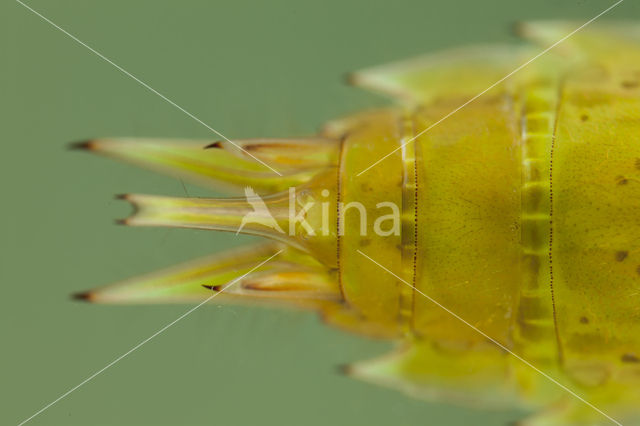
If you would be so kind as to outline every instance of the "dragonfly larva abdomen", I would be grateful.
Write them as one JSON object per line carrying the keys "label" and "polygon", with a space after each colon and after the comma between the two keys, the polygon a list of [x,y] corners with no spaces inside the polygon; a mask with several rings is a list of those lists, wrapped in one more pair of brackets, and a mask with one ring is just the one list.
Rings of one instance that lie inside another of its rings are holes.
{"label": "dragonfly larva abdomen", "polygon": [[[125,195],[137,211],[123,223],[141,226],[171,226],[246,232],[277,240],[226,255],[218,255],[78,295],[96,303],[200,301],[223,289],[219,300],[244,300],[292,304],[319,311],[327,322],[353,332],[402,342],[398,350],[389,357],[355,364],[347,369],[353,376],[399,388],[418,396],[487,405],[524,404],[540,411],[528,424],[595,424],[610,422],[595,406],[621,421],[634,421],[640,394],[640,32],[634,24],[593,25],[506,79],[502,78],[539,51],[533,48],[504,46],[463,49],[353,74],[354,84],[390,94],[400,101],[399,106],[361,114],[329,123],[317,138],[261,139],[232,142],[106,139],[85,142],[81,147],[209,185],[221,183],[244,189],[245,198],[217,199]],[[521,28],[528,37],[548,46],[575,28],[568,22],[529,24]],[[280,254],[259,270],[243,275],[276,252]],[[562,383],[585,399],[581,401],[556,384]],[[255,159],[278,169],[280,177]]]}

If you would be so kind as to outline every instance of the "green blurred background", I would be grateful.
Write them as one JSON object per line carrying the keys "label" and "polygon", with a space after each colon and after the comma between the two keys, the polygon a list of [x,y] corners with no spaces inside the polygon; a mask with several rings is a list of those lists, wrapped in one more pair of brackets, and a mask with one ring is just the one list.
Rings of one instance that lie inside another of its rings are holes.
{"label": "green blurred background", "polygon": [[[71,301],[68,294],[252,241],[247,237],[200,231],[125,228],[114,225],[113,219],[128,215],[128,206],[111,198],[115,193],[132,192],[176,195],[211,195],[204,190],[136,168],[65,149],[69,142],[99,136],[143,136],[218,139],[215,135],[14,1],[5,0],[0,7],[1,208],[0,296],[0,424],[17,424],[184,312],[187,306],[96,306]],[[385,99],[345,86],[343,76],[349,71],[469,42],[513,41],[511,23],[529,19],[572,18],[584,23],[613,2],[600,0],[531,1],[489,0],[266,2],[53,1],[29,0],[29,5],[230,138],[312,134],[324,121],[368,107],[384,105]],[[211,304],[203,307],[31,421],[35,425],[201,425],[350,425],[503,425],[519,417],[519,412],[483,412],[413,400],[393,391],[354,381],[336,373],[335,366],[389,351],[389,345],[356,337],[325,327],[311,314]],[[640,4],[627,0],[609,14],[608,19],[640,17]]]}

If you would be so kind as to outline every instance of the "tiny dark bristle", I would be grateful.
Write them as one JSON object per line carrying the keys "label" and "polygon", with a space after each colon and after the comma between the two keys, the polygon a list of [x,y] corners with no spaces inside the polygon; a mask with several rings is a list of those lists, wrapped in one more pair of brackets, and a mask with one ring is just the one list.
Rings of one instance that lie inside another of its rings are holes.
{"label": "tiny dark bristle", "polygon": [[128,225],[128,220],[126,219],[115,219],[114,222],[117,225]]}
{"label": "tiny dark bristle", "polygon": [[72,299],[77,300],[88,302],[92,302],[93,296],[91,292],[78,292],[80,293],[75,293],[71,295]]}
{"label": "tiny dark bristle", "polygon": [[349,72],[351,73],[346,73],[344,76],[344,82],[348,85],[354,86],[357,85],[357,79],[358,81],[357,73],[353,72]]}
{"label": "tiny dark bristle", "polygon": [[210,285],[202,284],[203,287],[213,291],[215,292],[219,292],[222,290],[222,286],[220,285],[216,285],[212,286]]}
{"label": "tiny dark bristle", "polygon": [[212,143],[204,147],[204,149],[217,148],[222,148],[222,143],[219,141]]}
{"label": "tiny dark bristle", "polygon": [[95,149],[95,145],[92,140],[86,140],[84,141],[74,142],[69,144],[68,147],[71,150],[91,150]]}
{"label": "tiny dark bristle", "polygon": [[117,194],[113,197],[117,200],[127,200],[128,198],[128,194]]}
{"label": "tiny dark bristle", "polygon": [[526,33],[527,29],[525,23],[521,21],[515,21],[517,22],[513,22],[510,26],[510,29],[512,34],[519,37],[523,37]]}
{"label": "tiny dark bristle", "polygon": [[351,365],[347,364],[344,364],[336,366],[336,369],[339,374],[347,376],[351,375],[353,369],[352,369]]}

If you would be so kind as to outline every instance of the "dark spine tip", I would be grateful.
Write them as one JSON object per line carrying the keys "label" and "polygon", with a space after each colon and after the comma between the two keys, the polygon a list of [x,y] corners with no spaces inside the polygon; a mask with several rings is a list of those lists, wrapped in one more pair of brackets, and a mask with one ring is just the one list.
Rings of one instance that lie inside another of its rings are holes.
{"label": "dark spine tip", "polygon": [[128,200],[128,194],[118,194],[114,195],[114,197],[116,200]]}
{"label": "dark spine tip", "polygon": [[526,25],[524,22],[520,21],[516,21],[511,24],[511,33],[516,36],[520,37],[524,37],[526,33]]}
{"label": "dark spine tip", "polygon": [[219,148],[223,148],[222,144],[220,141],[216,141],[216,142],[210,144],[204,147],[204,149]]}
{"label": "dark spine tip", "polygon": [[80,293],[75,293],[71,295],[72,299],[81,301],[90,302],[93,300],[93,296],[91,292],[78,292]]}
{"label": "dark spine tip", "polygon": [[91,140],[86,140],[84,141],[74,142],[69,144],[68,147],[71,150],[94,150],[95,148],[95,143]]}
{"label": "dark spine tip", "polygon": [[348,85],[352,86],[356,86],[357,84],[358,79],[357,74],[356,72],[349,72],[344,75],[344,82]]}
{"label": "dark spine tip", "polygon": [[126,219],[115,219],[114,222],[117,225],[128,225],[128,220]]}
{"label": "dark spine tip", "polygon": [[351,365],[347,364],[344,364],[336,366],[336,371],[341,375],[348,376],[352,374],[353,369]]}
{"label": "dark spine tip", "polygon": [[222,286],[218,285],[213,285],[215,286],[210,285],[202,284],[203,287],[207,289],[211,290],[215,292],[219,292],[222,290]]}

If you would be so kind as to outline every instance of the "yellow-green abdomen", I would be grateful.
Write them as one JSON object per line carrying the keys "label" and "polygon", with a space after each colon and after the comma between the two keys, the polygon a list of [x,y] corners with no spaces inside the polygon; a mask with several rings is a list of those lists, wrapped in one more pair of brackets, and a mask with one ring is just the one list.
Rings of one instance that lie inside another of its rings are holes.
{"label": "yellow-green abdomen", "polygon": [[640,107],[637,90],[626,83],[623,75],[613,73],[600,76],[598,85],[590,75],[578,75],[567,81],[562,91],[553,155],[553,236],[553,285],[556,296],[557,327],[564,364],[574,378],[589,385],[602,385],[613,379],[617,381],[636,380],[640,372],[638,361],[640,354],[640,169],[637,164],[640,153],[640,123],[637,118]]}
{"label": "yellow-green abdomen", "polygon": [[[418,251],[415,282],[417,288],[498,341],[508,342],[515,317],[521,270],[520,236],[521,160],[516,114],[510,97],[498,95],[489,97],[460,111],[455,120],[443,122],[415,140],[416,157],[420,166],[417,170],[418,192]],[[417,334],[463,347],[487,339],[424,297],[416,297],[414,325]],[[416,128],[418,132],[432,124],[456,103],[459,99],[444,101],[416,116]]]}
{"label": "yellow-green abdomen", "polygon": [[[466,107],[450,122],[443,122],[411,143],[417,158],[418,205],[417,214],[418,252],[414,282],[417,289],[466,320],[466,324],[425,297],[415,297],[413,326],[416,335],[439,345],[467,350],[488,340],[470,324],[545,371],[557,371],[581,389],[607,388],[608,383],[634,383],[640,373],[640,124],[636,119],[640,106],[635,92],[611,78],[597,86],[578,74],[562,82],[541,79],[509,93],[506,89]],[[416,114],[416,132],[428,127],[456,102],[441,101]]]}

